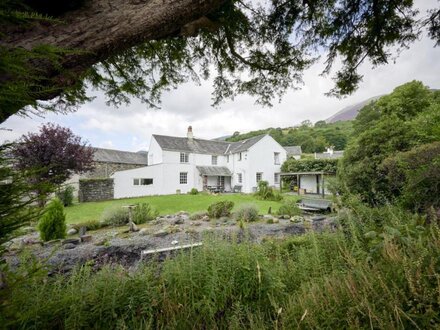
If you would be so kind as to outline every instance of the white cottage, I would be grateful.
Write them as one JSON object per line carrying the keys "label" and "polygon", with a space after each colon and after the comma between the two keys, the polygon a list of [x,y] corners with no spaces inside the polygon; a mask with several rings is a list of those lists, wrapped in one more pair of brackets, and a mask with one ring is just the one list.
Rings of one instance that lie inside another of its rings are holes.
{"label": "white cottage", "polygon": [[195,188],[200,191],[204,190],[227,191],[237,190],[247,193],[255,191],[259,180],[268,181],[270,186],[279,186],[281,164],[286,160],[287,155],[285,149],[269,135],[262,135],[237,142],[217,141],[194,138],[191,126],[190,126],[186,137],[177,137],[158,135],[153,135],[151,139],[148,156],[148,166],[135,169],[115,172],[112,176],[114,180],[114,197],[118,198],[181,193],[186,193]]}

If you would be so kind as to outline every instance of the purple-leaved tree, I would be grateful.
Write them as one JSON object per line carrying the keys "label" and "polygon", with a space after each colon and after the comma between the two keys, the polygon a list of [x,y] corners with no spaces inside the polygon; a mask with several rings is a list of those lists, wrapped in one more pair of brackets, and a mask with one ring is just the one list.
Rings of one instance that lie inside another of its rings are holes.
{"label": "purple-leaved tree", "polygon": [[34,184],[37,183],[44,185],[39,185],[40,189],[35,192],[39,195],[40,206],[44,206],[48,195],[58,186],[67,180],[75,173],[81,173],[93,169],[93,148],[67,128],[49,123],[42,126],[39,133],[30,133],[21,137],[12,152],[15,162],[15,167],[19,170],[33,173],[30,177]]}

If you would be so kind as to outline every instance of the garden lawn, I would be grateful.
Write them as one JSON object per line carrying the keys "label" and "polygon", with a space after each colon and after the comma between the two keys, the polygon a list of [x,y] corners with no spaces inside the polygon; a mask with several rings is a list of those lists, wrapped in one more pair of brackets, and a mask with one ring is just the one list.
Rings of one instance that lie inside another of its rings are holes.
{"label": "garden lawn", "polygon": [[[196,195],[175,195],[153,196],[148,196],[136,198],[120,199],[107,201],[82,203],[67,207],[65,209],[67,223],[80,223],[91,220],[100,220],[102,214],[105,209],[144,202],[150,204],[154,209],[158,210],[160,215],[173,214],[180,211],[186,211],[190,213],[198,211],[206,211],[209,205],[215,202],[225,200],[229,200],[235,202],[234,210],[242,204],[253,203],[258,207],[261,214],[266,214],[271,206],[273,212],[277,211],[282,202],[266,201],[256,199],[253,195],[239,194],[211,195],[205,194],[200,194]],[[298,196],[284,196],[284,199],[292,199],[296,200]]]}

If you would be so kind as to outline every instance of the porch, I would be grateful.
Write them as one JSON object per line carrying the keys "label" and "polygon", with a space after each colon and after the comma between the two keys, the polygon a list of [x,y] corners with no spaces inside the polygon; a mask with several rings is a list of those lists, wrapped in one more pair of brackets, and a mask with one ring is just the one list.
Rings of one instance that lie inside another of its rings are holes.
{"label": "porch", "polygon": [[290,179],[289,183],[290,189],[297,193],[299,195],[304,194],[320,195],[323,197],[328,193],[326,189],[325,182],[325,178],[329,176],[333,176],[335,174],[329,172],[319,171],[314,172],[300,172],[280,173],[280,190],[282,190],[283,180],[287,178]]}
{"label": "porch", "polygon": [[232,174],[227,167],[211,166],[196,166],[202,179],[202,186],[204,191],[219,193],[228,192],[232,190]]}

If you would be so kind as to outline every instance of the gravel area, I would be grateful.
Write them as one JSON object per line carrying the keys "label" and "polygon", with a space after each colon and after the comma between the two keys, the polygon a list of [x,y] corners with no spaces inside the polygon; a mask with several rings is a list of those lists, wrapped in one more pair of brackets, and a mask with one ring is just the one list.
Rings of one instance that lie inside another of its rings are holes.
{"label": "gravel area", "polygon": [[[20,251],[27,249],[38,258],[45,261],[52,273],[68,272],[78,265],[88,262],[98,269],[108,263],[116,263],[128,268],[136,267],[140,261],[141,251],[146,250],[151,250],[174,247],[201,242],[212,236],[218,238],[231,240],[235,239],[239,241],[245,239],[257,242],[270,237],[280,238],[303,234],[309,229],[319,231],[332,226],[333,218],[313,215],[306,216],[300,221],[286,217],[280,219],[267,215],[257,222],[245,224],[244,230],[240,229],[236,221],[228,218],[222,218],[208,221],[198,220],[190,220],[189,215],[183,211],[177,214],[161,217],[147,224],[139,225],[136,232],[128,232],[128,226],[123,227],[107,228],[95,231],[89,231],[85,234],[90,236],[88,242],[81,242],[77,234],[69,236],[66,240],[41,243],[37,232],[32,232],[13,240],[5,256],[12,268],[17,267],[20,262]],[[164,259],[173,253],[167,252],[149,254],[148,258]]]}

